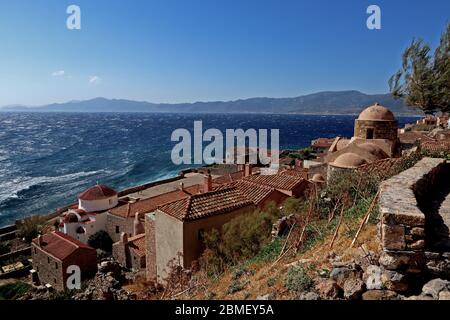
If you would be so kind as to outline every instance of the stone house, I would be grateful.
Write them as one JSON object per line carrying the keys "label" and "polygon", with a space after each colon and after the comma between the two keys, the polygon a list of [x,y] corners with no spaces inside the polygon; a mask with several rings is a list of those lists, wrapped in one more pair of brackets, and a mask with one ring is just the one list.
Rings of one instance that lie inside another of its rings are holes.
{"label": "stone house", "polygon": [[33,269],[30,274],[35,275],[33,281],[36,283],[44,285],[48,284],[57,290],[61,291],[66,289],[67,278],[71,275],[67,273],[67,268],[72,265],[79,266],[81,273],[81,281],[95,275],[97,268],[96,250],[83,243],[55,230],[54,232],[39,236],[32,241],[31,246],[31,252]]}
{"label": "stone house", "polygon": [[113,256],[121,265],[126,267],[135,271],[145,270],[146,263],[145,248],[145,233],[140,234],[130,238],[129,239],[127,233],[122,233],[119,241],[113,244]]}
{"label": "stone house", "polygon": [[106,230],[114,242],[118,242],[122,233],[126,233],[130,237],[137,235],[144,232],[144,224],[143,219],[145,213],[152,212],[157,209],[157,207],[166,203],[184,198],[190,195],[180,185],[180,189],[165,193],[149,198],[141,200],[137,199],[132,199],[108,211],[106,219]]}
{"label": "stone house", "polygon": [[146,245],[146,263],[147,279],[162,282],[167,276],[171,265],[190,268],[193,262],[199,258],[203,250],[203,233],[214,228],[219,229],[226,223],[237,216],[253,212],[256,208],[253,202],[247,198],[235,187],[230,187],[222,189],[194,195],[161,206],[154,212],[145,215]]}

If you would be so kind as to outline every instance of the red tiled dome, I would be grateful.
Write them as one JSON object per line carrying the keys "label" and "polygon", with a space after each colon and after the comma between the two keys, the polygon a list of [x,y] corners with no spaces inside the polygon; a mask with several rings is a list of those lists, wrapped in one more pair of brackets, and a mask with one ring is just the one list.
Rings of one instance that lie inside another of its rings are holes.
{"label": "red tiled dome", "polygon": [[82,200],[97,200],[109,198],[117,195],[117,192],[109,187],[104,185],[96,185],[92,187],[83,192],[83,193],[79,194],[78,198]]}

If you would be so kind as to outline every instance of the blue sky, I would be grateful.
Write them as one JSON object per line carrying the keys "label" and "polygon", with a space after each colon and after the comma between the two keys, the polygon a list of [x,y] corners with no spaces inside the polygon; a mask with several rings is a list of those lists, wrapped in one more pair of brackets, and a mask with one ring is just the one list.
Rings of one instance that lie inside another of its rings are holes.
{"label": "blue sky", "polygon": [[[0,0],[0,105],[19,104],[36,105],[97,97],[122,98],[155,102],[184,102],[239,99],[258,96],[281,97],[296,96],[320,91],[354,89],[369,93],[388,92],[387,79],[400,66],[400,55],[413,37],[422,37],[435,45],[450,16],[450,0],[413,1],[409,0],[370,1],[360,0],[330,1],[272,0],[163,0],[159,1],[79,0]],[[66,25],[66,9],[71,3],[81,7],[82,30],[67,30]],[[366,26],[366,8],[372,4],[380,5],[382,30],[369,30]]]}

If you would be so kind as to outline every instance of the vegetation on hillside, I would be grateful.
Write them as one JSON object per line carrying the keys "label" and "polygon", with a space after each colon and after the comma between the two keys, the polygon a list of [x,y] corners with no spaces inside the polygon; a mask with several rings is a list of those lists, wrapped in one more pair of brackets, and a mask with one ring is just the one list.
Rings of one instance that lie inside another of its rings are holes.
{"label": "vegetation on hillside", "polygon": [[22,296],[26,293],[31,290],[32,286],[24,282],[19,281],[17,282],[5,284],[0,286],[0,300],[14,300]]}
{"label": "vegetation on hillside", "polygon": [[96,249],[100,249],[107,252],[111,252],[112,250],[112,246],[113,242],[111,238],[107,232],[103,230],[101,230],[96,233],[90,236],[88,240],[88,245]]}
{"label": "vegetation on hillside", "polygon": [[25,239],[26,242],[31,242],[31,240],[37,237],[43,230],[47,222],[46,218],[42,216],[35,215],[25,219],[18,226],[17,233],[17,237]]}

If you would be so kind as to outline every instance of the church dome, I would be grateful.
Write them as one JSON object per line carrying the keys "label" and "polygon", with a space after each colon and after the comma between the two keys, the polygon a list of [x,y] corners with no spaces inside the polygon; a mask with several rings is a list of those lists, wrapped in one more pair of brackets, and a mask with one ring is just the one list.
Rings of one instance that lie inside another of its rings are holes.
{"label": "church dome", "polygon": [[365,159],[358,155],[354,153],[344,153],[336,158],[334,162],[330,164],[335,167],[352,169],[364,165],[368,163]]}
{"label": "church dome", "polygon": [[393,113],[387,108],[377,103],[373,104],[375,105],[370,106],[362,111],[359,116],[357,120],[374,121],[395,121],[395,117]]}
{"label": "church dome", "polygon": [[82,200],[98,200],[105,199],[113,197],[117,195],[117,192],[109,187],[104,185],[96,185],[88,189],[79,195],[78,198]]}
{"label": "church dome", "polygon": [[383,149],[373,143],[367,142],[365,143],[359,144],[358,147],[365,150],[373,155],[378,159],[384,159],[389,157],[383,150]]}

